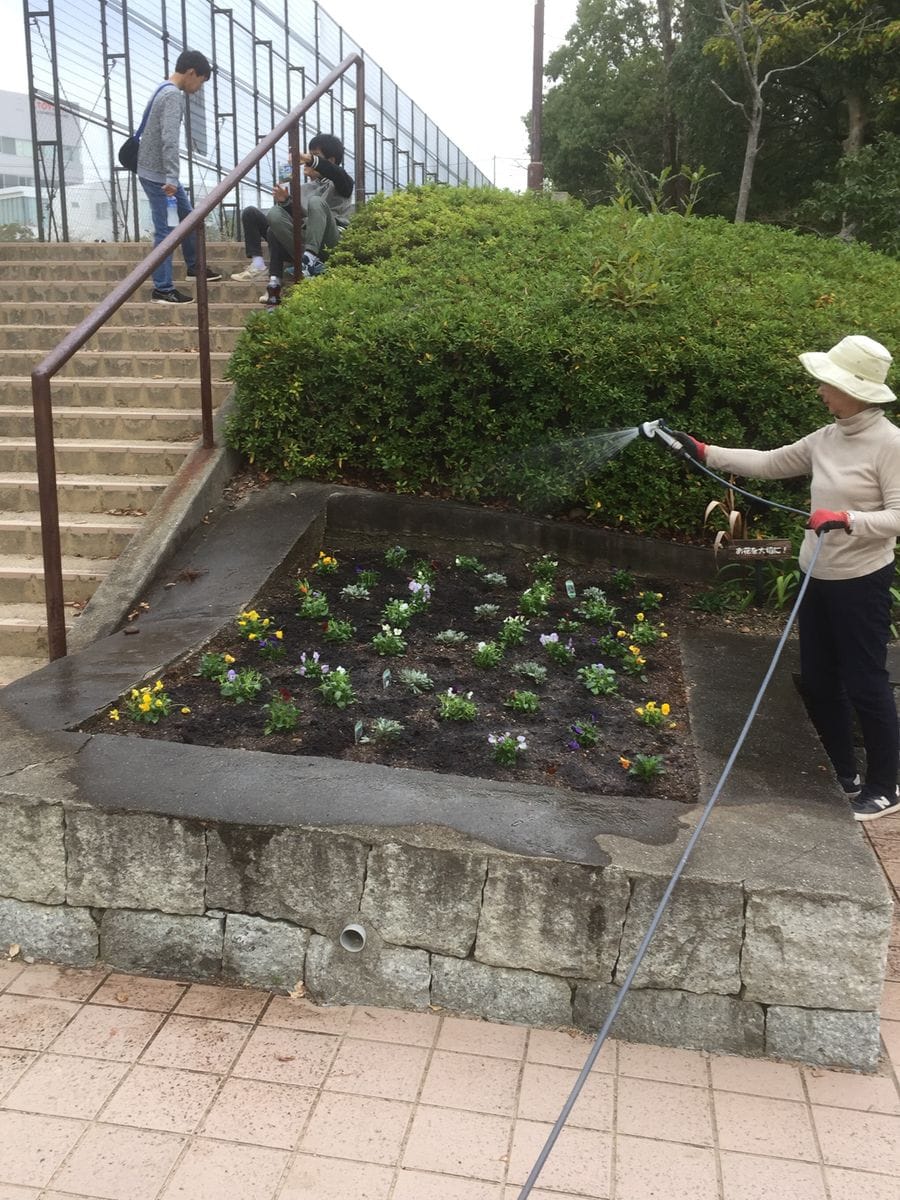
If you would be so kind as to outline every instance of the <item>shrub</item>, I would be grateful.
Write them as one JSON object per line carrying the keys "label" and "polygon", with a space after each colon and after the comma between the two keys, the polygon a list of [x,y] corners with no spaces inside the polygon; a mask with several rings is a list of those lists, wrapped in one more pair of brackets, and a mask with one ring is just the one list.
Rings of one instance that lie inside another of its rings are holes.
{"label": "shrub", "polygon": [[[658,417],[720,445],[781,445],[818,426],[824,417],[816,389],[795,357],[803,349],[825,349],[849,331],[865,332],[900,352],[900,264],[865,248],[749,223],[737,227],[719,219],[656,215],[554,202],[545,196],[429,187],[373,199],[350,225],[322,278],[299,287],[279,309],[252,317],[230,363],[236,398],[227,439],[259,467],[282,477],[361,478],[402,491],[448,495],[470,501],[504,500],[539,511],[598,504],[606,522],[637,531],[698,531],[713,484],[656,445],[639,439],[608,461],[596,431],[628,429]],[[619,286],[591,287],[596,255],[622,246],[665,266],[651,302],[627,308],[609,299]],[[766,483],[767,496],[800,506],[807,496],[803,482]],[[765,532],[780,533],[790,519],[767,513]]]}

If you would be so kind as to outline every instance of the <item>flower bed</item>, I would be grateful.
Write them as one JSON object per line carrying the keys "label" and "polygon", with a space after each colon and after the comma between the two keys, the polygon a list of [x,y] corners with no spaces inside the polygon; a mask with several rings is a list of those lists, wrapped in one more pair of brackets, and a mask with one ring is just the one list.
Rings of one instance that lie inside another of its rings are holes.
{"label": "flower bed", "polygon": [[87,727],[198,744],[382,762],[389,765],[560,786],[610,795],[661,795],[693,803],[696,786],[678,651],[665,624],[665,595],[623,571],[605,574],[562,565],[547,556],[452,556],[443,561],[425,559],[401,546],[357,544],[324,548],[300,573],[283,575],[202,650],[126,696]]}

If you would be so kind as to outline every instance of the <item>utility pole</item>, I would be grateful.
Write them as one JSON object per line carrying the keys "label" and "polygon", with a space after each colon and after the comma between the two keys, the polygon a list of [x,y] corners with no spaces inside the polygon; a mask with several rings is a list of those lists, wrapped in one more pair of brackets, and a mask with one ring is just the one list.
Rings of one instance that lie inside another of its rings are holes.
{"label": "utility pole", "polygon": [[527,182],[528,189],[539,191],[543,189],[544,170],[542,161],[541,128],[543,85],[544,0],[535,0],[534,19],[534,33],[531,122],[530,133],[530,161],[528,169]]}

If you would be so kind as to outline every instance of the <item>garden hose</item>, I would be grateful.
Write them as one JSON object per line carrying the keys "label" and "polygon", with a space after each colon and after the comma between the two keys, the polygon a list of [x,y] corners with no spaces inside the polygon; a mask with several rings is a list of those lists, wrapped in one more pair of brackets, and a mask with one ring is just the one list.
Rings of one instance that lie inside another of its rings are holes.
{"label": "garden hose", "polygon": [[[583,1067],[519,1195],[519,1200],[527,1200],[549,1155],[573,1108],[614,1023],[682,873],[730,773],[755,717],[778,662],[805,593],[822,544],[820,534],[807,570],[803,576],[797,596],[764,678],[758,690],[747,717],[722,772],[674,871],[603,1025],[596,1038]],[[657,422],[654,431],[644,436],[657,436],[673,450],[678,444],[661,422]]]}
{"label": "garden hose", "polygon": [[718,475],[697,459],[688,454],[674,436],[672,431],[663,420],[643,422],[638,428],[641,435],[649,439],[659,438],[667,448],[680,455],[705,474],[725,487],[755,502],[808,518],[811,513],[757,495],[732,483]]}

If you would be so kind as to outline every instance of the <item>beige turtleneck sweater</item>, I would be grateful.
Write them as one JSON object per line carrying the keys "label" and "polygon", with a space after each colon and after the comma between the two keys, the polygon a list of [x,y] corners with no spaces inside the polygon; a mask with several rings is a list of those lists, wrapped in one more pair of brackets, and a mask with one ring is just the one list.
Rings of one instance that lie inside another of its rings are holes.
{"label": "beige turtleneck sweater", "polygon": [[[872,573],[893,560],[896,539],[900,531],[900,429],[887,419],[883,410],[874,405],[851,417],[838,419],[794,443],[769,451],[708,446],[706,462],[711,469],[747,476],[771,479],[811,476],[810,497],[812,510],[848,511],[853,529],[849,537],[841,528],[821,535],[823,542],[813,575],[821,579],[851,579]],[[817,534],[807,531],[799,553],[799,567],[806,572],[814,552]]]}

